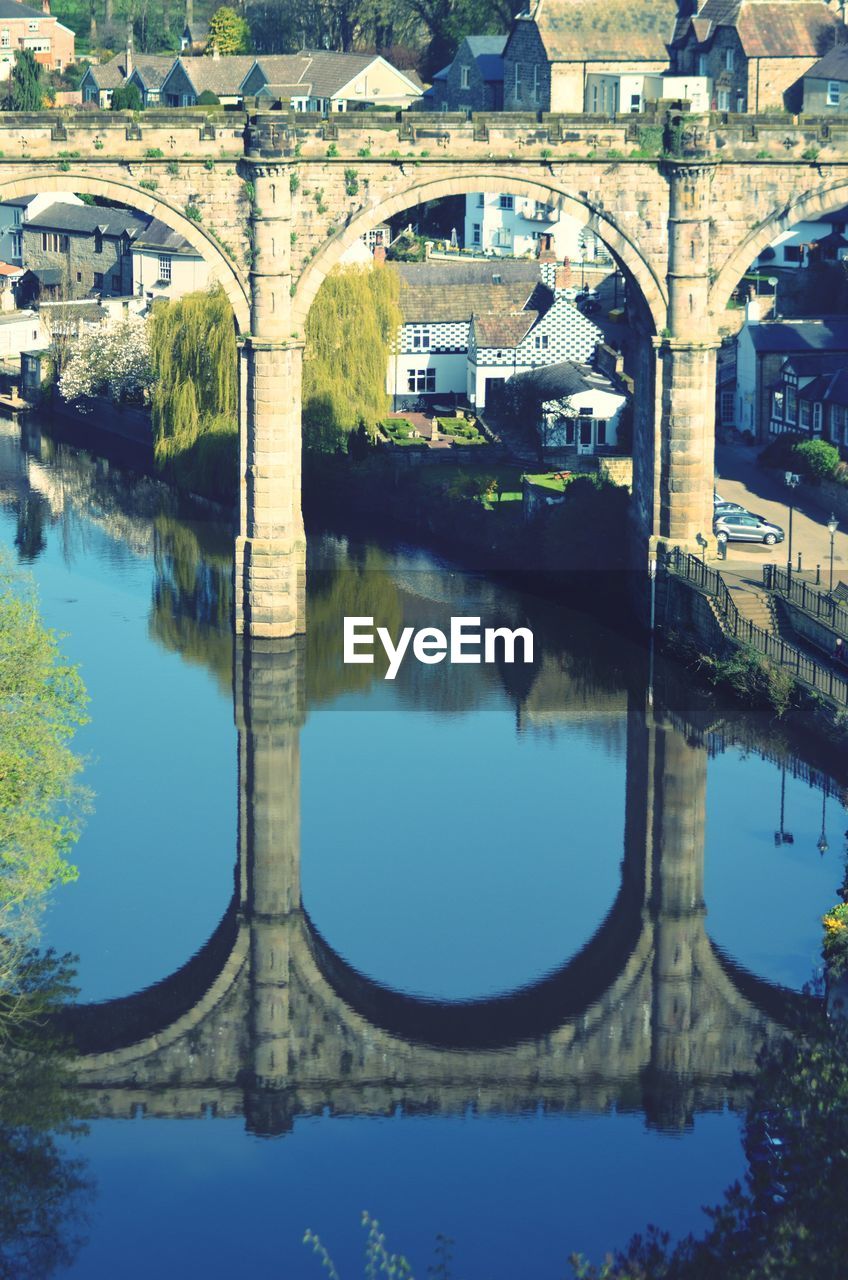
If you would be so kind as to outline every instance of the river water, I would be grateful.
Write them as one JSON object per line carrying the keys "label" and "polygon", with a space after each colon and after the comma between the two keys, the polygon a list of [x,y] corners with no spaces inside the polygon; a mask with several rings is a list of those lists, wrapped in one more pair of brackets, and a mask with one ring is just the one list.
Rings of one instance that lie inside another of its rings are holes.
{"label": "river water", "polygon": [[[803,749],[693,691],[662,665],[649,692],[644,652],[580,614],[464,573],[408,545],[385,546],[323,533],[309,540],[307,638],[292,647],[232,646],[229,530],[196,510],[187,517],[164,487],[38,432],[0,427],[0,545],[35,578],[43,614],[89,688],[91,721],[76,736],[94,801],[75,855],[79,879],[55,894],[46,917],[43,944],[77,957],[79,1074],[88,1132],[71,1144],[92,1182],[82,1245],[55,1273],[85,1277],[201,1276],[308,1277],[325,1274],[302,1240],[307,1227],[318,1233],[345,1278],[362,1274],[362,1210],[371,1211],[420,1278],[433,1262],[436,1234],[452,1238],[454,1280],[563,1277],[572,1251],[598,1259],[653,1221],[677,1236],[705,1228],[703,1209],[745,1170],[739,1120],[759,1046],[778,1037],[820,966],[820,920],[843,877],[845,816],[839,784],[809,765]],[[452,613],[535,630],[534,667],[405,665],[393,683],[376,667],[341,664],[341,618],[356,612],[388,625],[445,626]]]}

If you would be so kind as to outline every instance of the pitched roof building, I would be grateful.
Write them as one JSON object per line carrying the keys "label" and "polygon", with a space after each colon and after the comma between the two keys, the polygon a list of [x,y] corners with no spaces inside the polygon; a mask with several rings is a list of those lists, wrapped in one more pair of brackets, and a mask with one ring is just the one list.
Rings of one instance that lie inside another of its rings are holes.
{"label": "pitched roof building", "polygon": [[669,67],[668,43],[673,37],[677,15],[677,0],[538,0],[533,7],[517,16],[504,51],[504,109],[583,112],[588,74],[608,71],[661,72]]}
{"label": "pitched roof building", "polygon": [[421,98],[423,87],[414,72],[400,71],[380,55],[336,52],[323,50],[303,50],[296,54],[278,55],[261,55],[255,59],[241,87],[244,97],[259,95],[296,110],[318,112],[326,115],[332,112],[350,110],[364,104],[383,104],[400,108],[406,107]]}
{"label": "pitched roof building", "polygon": [[838,114],[848,112],[848,42],[835,46],[808,69],[803,78],[802,110],[806,114]]}
{"label": "pitched roof building", "polygon": [[27,49],[32,52],[37,62],[46,69],[62,71],[70,63],[74,61],[75,51],[75,33],[50,14],[49,0],[44,0],[43,6],[31,7],[14,0],[0,0],[0,80],[8,79],[16,51]]}
{"label": "pitched roof building", "polygon": [[503,107],[504,51],[507,41],[507,35],[468,36],[461,42],[453,62],[434,75],[432,88],[428,93],[431,109],[452,111],[467,110],[499,110]]}
{"label": "pitched roof building", "polygon": [[820,0],[705,0],[696,13],[679,18],[672,47],[672,63],[674,71],[709,76],[713,81],[713,109],[754,113],[780,107],[797,112],[801,108],[802,77],[832,46],[844,28],[838,17]]}

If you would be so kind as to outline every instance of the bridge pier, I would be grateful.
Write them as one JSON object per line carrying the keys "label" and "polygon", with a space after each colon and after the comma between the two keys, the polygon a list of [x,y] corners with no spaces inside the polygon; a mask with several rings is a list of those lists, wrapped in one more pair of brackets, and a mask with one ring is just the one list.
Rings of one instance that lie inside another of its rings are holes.
{"label": "bridge pier", "polygon": [[239,529],[235,552],[235,632],[263,638],[289,637],[305,630],[305,541],[301,509],[301,387],[302,343],[294,338],[291,311],[291,242],[292,212],[288,170],[281,165],[250,164],[252,179],[251,220],[252,245],[251,288],[251,334],[244,339],[241,363],[240,500]]}
{"label": "bridge pier", "polygon": [[656,428],[654,434],[654,487],[653,544],[676,545],[696,553],[703,545],[698,538],[712,542],[715,435],[716,353],[718,341],[712,330],[709,301],[713,163],[667,162],[665,170],[669,185],[668,252],[668,325],[664,333],[654,340],[656,355]]}

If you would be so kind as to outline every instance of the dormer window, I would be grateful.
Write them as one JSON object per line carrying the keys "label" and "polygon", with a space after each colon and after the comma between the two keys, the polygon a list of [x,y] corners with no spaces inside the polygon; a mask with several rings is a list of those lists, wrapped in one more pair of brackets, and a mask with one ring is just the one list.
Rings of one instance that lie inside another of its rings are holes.
{"label": "dormer window", "polygon": [[460,70],[460,89],[468,89],[470,85],[470,67],[467,65],[461,65]]}
{"label": "dormer window", "polygon": [[729,48],[725,50],[725,69],[728,71],[733,71],[735,66],[735,48]]}

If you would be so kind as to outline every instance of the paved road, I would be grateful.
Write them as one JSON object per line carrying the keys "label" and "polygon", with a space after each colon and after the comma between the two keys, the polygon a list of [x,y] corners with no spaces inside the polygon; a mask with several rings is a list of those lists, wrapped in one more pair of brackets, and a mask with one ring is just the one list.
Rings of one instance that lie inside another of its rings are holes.
{"label": "paved road", "polygon": [[[787,534],[787,540],[773,548],[758,544],[728,543],[727,568],[761,579],[763,564],[771,562],[785,567],[788,553],[788,520],[787,491],[780,473],[760,468],[756,461],[758,449],[741,446],[718,445],[716,455],[716,491],[726,500],[738,502],[784,528]],[[814,569],[817,563],[822,566],[822,583],[826,588],[829,578],[830,536],[826,526],[829,513],[815,504],[815,492],[802,485],[796,491],[796,502],[793,520],[793,560],[795,565],[800,550],[804,569]],[[848,581],[848,522],[843,522],[834,539],[834,581]]]}

